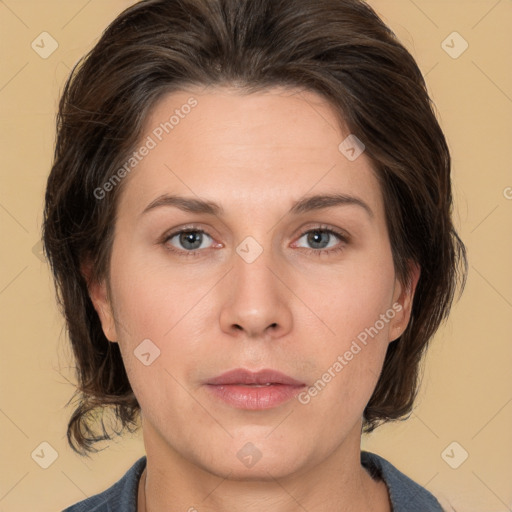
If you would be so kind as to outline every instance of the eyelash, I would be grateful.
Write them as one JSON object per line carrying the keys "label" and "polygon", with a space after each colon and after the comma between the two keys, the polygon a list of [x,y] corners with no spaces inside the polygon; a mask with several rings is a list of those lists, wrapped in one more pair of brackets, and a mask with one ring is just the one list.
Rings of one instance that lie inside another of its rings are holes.
{"label": "eyelash", "polygon": [[[171,252],[186,258],[199,256],[204,249],[198,249],[190,251],[183,251],[177,249],[168,243],[172,238],[183,233],[198,233],[205,234],[211,237],[207,232],[194,226],[190,226],[177,231],[176,231],[164,236],[161,243]],[[312,232],[320,232],[334,235],[342,241],[340,242],[348,243],[350,240],[348,236],[342,232],[326,226],[322,225],[306,230],[300,234],[299,239]],[[338,254],[345,250],[344,245],[338,246],[328,249],[309,249],[301,248],[309,255],[313,254],[318,257],[320,257],[325,254],[332,255]]]}

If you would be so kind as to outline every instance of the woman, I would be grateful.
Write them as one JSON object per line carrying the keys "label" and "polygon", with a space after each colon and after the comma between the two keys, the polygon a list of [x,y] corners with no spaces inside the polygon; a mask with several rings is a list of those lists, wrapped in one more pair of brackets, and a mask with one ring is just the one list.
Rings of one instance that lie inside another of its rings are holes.
{"label": "woman", "polygon": [[112,24],[68,80],[60,103],[55,159],[47,187],[44,227],[45,249],[52,266],[78,368],[78,405],[68,425],[68,442],[79,454],[94,450],[94,443],[111,437],[94,431],[94,412],[112,406],[123,428],[134,429],[140,416],[146,454],[113,487],[65,510],[70,511],[289,511],[442,511],[435,497],[376,454],[360,451],[361,434],[412,412],[421,360],[429,341],[448,312],[458,283],[465,283],[465,250],[451,222],[450,155],[416,62],[369,6],[358,0],[148,0],[128,8]]}

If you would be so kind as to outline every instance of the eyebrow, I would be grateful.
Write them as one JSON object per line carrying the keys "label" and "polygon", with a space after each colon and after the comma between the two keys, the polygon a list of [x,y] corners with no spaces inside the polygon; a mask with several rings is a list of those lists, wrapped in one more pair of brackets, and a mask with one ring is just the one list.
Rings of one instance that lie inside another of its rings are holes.
{"label": "eyebrow", "polygon": [[[368,215],[373,218],[374,214],[370,207],[361,199],[352,195],[342,194],[321,194],[315,195],[307,196],[297,201],[288,212],[289,214],[296,215],[312,211],[339,206],[358,206],[365,210]],[[158,197],[149,204],[143,211],[141,216],[159,207],[174,207],[187,212],[222,216],[225,210],[218,204],[211,201],[175,195],[164,194]]]}

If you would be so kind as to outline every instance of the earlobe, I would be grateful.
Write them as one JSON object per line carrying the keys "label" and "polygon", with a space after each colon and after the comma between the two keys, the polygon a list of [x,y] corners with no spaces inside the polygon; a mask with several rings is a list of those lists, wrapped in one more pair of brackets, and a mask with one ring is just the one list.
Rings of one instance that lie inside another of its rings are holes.
{"label": "earlobe", "polygon": [[390,337],[389,341],[392,342],[402,335],[410,321],[414,296],[421,272],[419,265],[414,262],[409,262],[409,278],[408,282],[404,284],[396,281],[395,293],[393,299],[393,308],[397,313],[394,318],[389,333]]}
{"label": "earlobe", "polygon": [[81,267],[81,271],[87,283],[89,296],[98,315],[106,338],[112,342],[117,342],[117,335],[112,308],[105,279],[98,281],[91,278],[91,263],[84,263]]}

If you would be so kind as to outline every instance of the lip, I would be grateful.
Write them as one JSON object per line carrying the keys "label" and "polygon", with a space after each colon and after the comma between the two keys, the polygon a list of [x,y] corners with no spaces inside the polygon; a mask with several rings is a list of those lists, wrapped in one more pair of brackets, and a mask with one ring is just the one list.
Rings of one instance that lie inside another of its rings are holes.
{"label": "lip", "polygon": [[256,384],[254,385],[277,384],[296,386],[301,386],[305,385],[304,383],[294,379],[277,370],[265,369],[255,372],[250,371],[242,368],[238,368],[224,373],[217,377],[211,379],[207,381],[207,384],[216,385],[230,385],[234,384],[247,385]]}
{"label": "lip", "polygon": [[243,368],[239,368],[227,372],[217,377],[208,380],[205,384],[206,389],[216,398],[235,408],[251,410],[261,410],[273,408],[283,404],[296,396],[306,385],[303,383],[276,370],[266,369],[256,372],[252,372]]}

